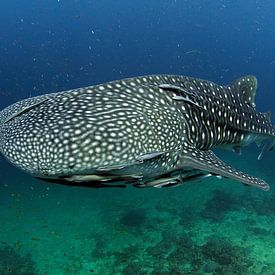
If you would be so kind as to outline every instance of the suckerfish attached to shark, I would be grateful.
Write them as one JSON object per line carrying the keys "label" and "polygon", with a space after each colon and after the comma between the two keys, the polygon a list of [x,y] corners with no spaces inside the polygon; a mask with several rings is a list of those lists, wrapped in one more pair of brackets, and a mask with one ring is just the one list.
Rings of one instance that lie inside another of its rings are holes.
{"label": "suckerfish attached to shark", "polygon": [[97,187],[123,187],[130,184],[139,187],[165,187],[177,185],[211,176],[226,177],[267,191],[270,187],[265,181],[236,170],[225,163],[214,154],[211,149],[217,146],[230,146],[238,152],[242,146],[265,139],[275,139],[275,130],[270,121],[270,115],[256,111],[254,102],[257,85],[255,76],[245,76],[226,86],[221,86],[209,81],[184,76],[168,75],[150,75],[109,82],[104,84],[34,97],[20,101],[0,111],[0,151],[11,163],[38,178],[50,182],[76,186]]}

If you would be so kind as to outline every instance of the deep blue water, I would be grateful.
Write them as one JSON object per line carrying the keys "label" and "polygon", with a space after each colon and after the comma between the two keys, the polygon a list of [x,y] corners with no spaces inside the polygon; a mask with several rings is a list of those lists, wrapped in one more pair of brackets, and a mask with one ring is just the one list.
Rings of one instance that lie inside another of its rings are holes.
{"label": "deep blue water", "polygon": [[[105,0],[101,1],[75,0],[46,1],[26,0],[18,1],[12,0],[0,2],[0,64],[1,94],[11,95],[17,98],[21,98],[50,91],[57,91],[131,76],[155,73],[168,73],[188,75],[209,79],[222,83],[227,83],[244,74],[255,74],[259,79],[258,105],[263,109],[272,109],[273,83],[275,68],[275,37],[274,33],[275,21],[273,14],[275,4],[273,0],[261,1],[129,1],[124,0],[116,1]],[[10,99],[1,100],[1,106]]]}
{"label": "deep blue water", "polygon": [[[243,75],[254,74],[258,80],[258,91],[256,100],[257,110],[275,112],[275,15],[275,0],[206,1],[202,0],[153,0],[149,1],[107,0],[94,1],[80,0],[39,1],[35,0],[2,0],[0,4],[0,109],[17,100],[51,91],[60,91],[132,76],[161,73],[186,75],[211,80],[224,85]],[[173,249],[169,245],[177,242],[177,250],[182,247],[179,232],[191,233],[194,243],[187,251],[200,251],[203,260],[210,256],[203,250],[205,244],[209,244],[209,235],[216,234],[221,238],[227,236],[236,246],[230,247],[234,260],[244,252],[240,247],[251,249],[250,257],[256,274],[274,274],[274,262],[271,256],[275,246],[274,241],[274,182],[269,182],[272,190],[268,195],[257,190],[247,191],[244,186],[234,182],[232,187],[215,182],[197,189],[191,186],[181,187],[180,191],[169,191],[156,193],[152,191],[93,190],[72,192],[66,187],[44,185],[10,166],[0,157],[1,220],[0,243],[7,243],[21,253],[31,251],[39,270],[38,274],[87,274],[87,266],[98,274],[121,274],[115,269],[122,262],[123,274],[191,274],[198,274],[193,267],[184,273],[175,258],[165,258],[162,250]],[[261,162],[256,161],[257,153],[254,145],[239,158],[228,153],[222,153],[224,158],[239,168],[270,180],[275,177],[274,167],[275,163],[274,154],[267,154]],[[137,258],[137,250],[147,242],[157,243],[153,250],[150,246],[147,252],[151,258],[138,258],[144,268],[159,262],[170,266],[168,273],[160,273],[154,265],[155,273],[138,273],[140,267],[131,265]],[[199,212],[199,217],[184,214],[184,218],[192,221],[187,224],[177,224],[181,211],[173,209],[173,200],[179,208],[186,205]],[[226,267],[220,258],[219,268],[223,268],[220,274],[249,270],[250,259],[245,268],[239,263]],[[92,258],[96,263],[94,267],[89,261],[89,246],[93,247],[96,238],[96,251]],[[50,272],[46,273],[50,269],[42,259],[44,254],[52,260],[51,265],[57,264]],[[60,222],[64,218],[73,219],[74,225],[63,226]],[[130,245],[121,252],[118,236]],[[115,252],[117,262],[108,265],[110,253]],[[141,214],[126,212],[134,206],[142,209]],[[78,248],[72,251],[66,262],[67,246]],[[166,242],[157,242],[159,232],[167,238]],[[211,263],[206,267],[199,263],[197,269],[212,270]],[[87,263],[73,268],[70,263],[81,261]],[[200,211],[204,204],[211,213]],[[228,203],[224,205],[219,205],[220,197]],[[89,220],[88,209],[96,222]],[[61,261],[55,252],[66,256]],[[31,237],[22,233],[18,228],[23,228]],[[127,220],[131,215],[136,215],[137,219]],[[229,227],[232,234],[222,232]],[[215,187],[225,193],[216,193]],[[125,254],[129,262],[125,267]],[[188,260],[182,256],[180,263]],[[107,247],[114,241],[114,248]],[[217,208],[222,214],[215,215]],[[237,199],[232,198],[231,192],[236,195]],[[50,225],[46,228],[44,218]],[[260,253],[266,249],[266,255]],[[0,259],[0,271],[3,264]],[[240,262],[247,262],[241,257]],[[194,252],[189,259],[198,253]],[[146,208],[146,216],[142,211]],[[180,250],[178,254],[187,252]],[[14,230],[14,236],[9,233]]]}

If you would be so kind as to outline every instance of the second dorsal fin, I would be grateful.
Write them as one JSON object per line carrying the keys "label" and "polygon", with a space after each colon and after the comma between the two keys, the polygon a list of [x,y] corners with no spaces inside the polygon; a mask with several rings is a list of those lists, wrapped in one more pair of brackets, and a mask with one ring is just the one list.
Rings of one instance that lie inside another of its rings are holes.
{"label": "second dorsal fin", "polygon": [[230,86],[232,89],[234,91],[239,94],[242,99],[243,97],[244,102],[251,106],[251,107],[255,107],[255,98],[257,87],[257,80],[255,76],[249,75],[240,78],[233,82]]}

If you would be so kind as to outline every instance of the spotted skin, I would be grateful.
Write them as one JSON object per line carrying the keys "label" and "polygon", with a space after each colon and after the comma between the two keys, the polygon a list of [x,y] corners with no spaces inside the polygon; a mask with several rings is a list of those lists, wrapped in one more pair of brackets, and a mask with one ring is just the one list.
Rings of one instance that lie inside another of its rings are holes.
{"label": "spotted skin", "polygon": [[36,177],[47,181],[71,185],[95,187],[123,186],[133,184],[138,187],[154,186],[161,187],[181,184],[194,179],[200,179],[208,175],[219,175],[230,178],[267,190],[270,186],[263,181],[231,168],[215,156],[211,149],[217,146],[241,147],[259,139],[271,138],[275,137],[275,131],[267,115],[256,111],[254,100],[258,81],[252,76],[246,76],[227,86],[221,86],[208,81],[189,77],[170,75],[152,75],[121,80],[99,85],[62,92],[43,95],[18,102],[8,107],[0,112],[0,152],[13,164]]}

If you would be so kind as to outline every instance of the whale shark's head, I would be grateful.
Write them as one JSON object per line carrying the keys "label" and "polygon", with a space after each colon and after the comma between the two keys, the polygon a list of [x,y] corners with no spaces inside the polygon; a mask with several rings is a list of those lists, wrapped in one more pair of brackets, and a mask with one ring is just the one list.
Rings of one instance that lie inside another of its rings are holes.
{"label": "whale shark's head", "polygon": [[[34,155],[33,153],[34,147],[32,144],[34,140],[32,137],[36,131],[34,125],[32,126],[32,122],[31,117],[26,118],[26,115],[33,112],[38,108],[52,96],[42,95],[44,96],[40,96],[26,99],[15,103],[2,110],[0,113],[0,153],[6,157],[11,163],[20,168],[28,172],[36,174],[36,167],[33,166],[34,162]],[[36,150],[40,150],[37,147]],[[26,133],[26,128],[28,130]]]}

